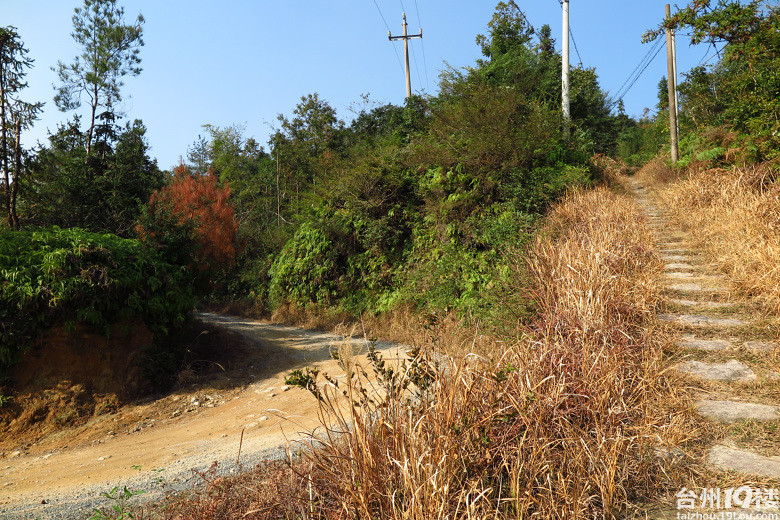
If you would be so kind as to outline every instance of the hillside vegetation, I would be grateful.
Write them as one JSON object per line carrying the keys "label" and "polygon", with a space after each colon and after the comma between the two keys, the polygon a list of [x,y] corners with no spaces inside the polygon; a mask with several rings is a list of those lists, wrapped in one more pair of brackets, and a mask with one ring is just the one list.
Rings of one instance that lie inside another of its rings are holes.
{"label": "hillside vegetation", "polygon": [[[659,194],[678,220],[700,237],[700,246],[705,249],[720,270],[731,275],[738,289],[746,296],[758,298],[767,313],[777,313],[780,308],[778,261],[780,253],[780,237],[777,229],[779,204],[778,163],[780,155],[780,8],[755,1],[738,4],[721,0],[715,6],[708,2],[698,2],[680,11],[669,20],[669,25],[690,31],[692,43],[708,43],[723,46],[719,60],[710,66],[698,66],[683,74],[684,80],[679,84],[680,106],[681,157],[677,164],[668,164],[662,156],[648,163],[642,173],[648,181],[662,184]],[[659,93],[659,111],[656,117],[633,130],[633,137],[642,136],[637,140],[650,151],[658,131],[668,127],[668,107],[664,99],[667,84],[663,81]],[[649,31],[646,38],[655,37],[659,31]]]}
{"label": "hillside vegetation", "polygon": [[[476,38],[483,57],[470,67],[443,71],[438,95],[408,98],[402,107],[369,102],[348,124],[316,93],[305,95],[289,116],[280,115],[267,150],[237,126],[209,126],[174,172],[162,172],[148,156],[143,123],[119,126],[111,103],[94,107],[86,129],[78,118],[58,129],[40,151],[5,150],[15,180],[7,185],[8,228],[0,232],[1,370],[18,360],[45,328],[80,324],[105,332],[121,321],[144,322],[156,335],[157,370],[175,372],[180,354],[173,339],[195,305],[294,321],[316,316],[321,324],[352,322],[390,328],[393,317],[407,312],[420,327],[406,333],[414,349],[400,368],[372,353],[369,366],[357,366],[346,347],[335,353],[347,377],[299,369],[287,382],[309,389],[320,405],[322,429],[289,458],[228,479],[205,473],[206,487],[137,514],[163,518],[366,519],[492,518],[611,519],[643,514],[640,504],[675,490],[697,474],[675,458],[672,448],[698,439],[663,352],[669,341],[657,329],[660,263],[647,225],[620,186],[620,175],[646,163],[643,173],[669,184],[658,191],[684,224],[697,231],[722,269],[734,274],[746,295],[759,297],[768,313],[780,310],[778,263],[778,102],[780,78],[777,7],[706,0],[695,2],[664,23],[693,31],[693,40],[725,43],[720,60],[713,67],[692,69],[681,84],[682,161],[671,165],[667,158],[668,114],[661,98],[657,113],[637,121],[613,110],[593,68],[573,69],[571,132],[564,131],[559,84],[561,61],[547,26],[534,30],[514,1],[499,2],[485,34]],[[142,19],[123,30],[140,37]],[[132,52],[127,71],[140,58]]]}
{"label": "hillside vegetation", "polygon": [[21,356],[39,334],[55,325],[65,324],[66,328],[75,329],[76,324],[84,324],[106,334],[112,332],[112,325],[119,323],[129,324],[143,322],[152,332],[164,335],[183,323],[195,302],[195,294],[182,267],[169,264],[149,249],[144,249],[138,241],[120,238],[114,235],[91,233],[77,228],[65,229],[52,227],[0,233],[0,269],[4,282],[0,287],[0,311],[2,318],[2,342],[0,346],[0,371],[5,370]]}
{"label": "hillside vegetation", "polygon": [[[484,58],[470,67],[444,71],[438,96],[409,98],[404,106],[379,105],[366,100],[363,110],[347,125],[317,93],[303,96],[290,118],[281,115],[268,152],[238,127],[205,126],[206,136],[192,145],[187,162],[168,174],[149,158],[144,126],[139,120],[121,127],[110,100],[120,97],[119,84],[97,83],[107,97],[92,99],[94,113],[86,129],[78,117],[58,128],[39,151],[6,150],[10,160],[3,163],[13,181],[7,191],[9,228],[1,233],[9,248],[23,243],[29,254],[4,275],[3,331],[14,342],[3,361],[10,364],[42,328],[73,321],[99,328],[127,319],[153,320],[153,330],[166,332],[186,319],[193,296],[257,313],[280,316],[332,315],[340,319],[406,307],[436,316],[451,313],[500,325],[508,309],[495,303],[509,297],[515,304],[509,319],[528,319],[532,303],[516,290],[505,259],[528,246],[540,217],[569,187],[590,185],[597,173],[588,159],[594,152],[609,153],[626,116],[613,116],[593,69],[572,70],[572,139],[565,139],[560,114],[560,59],[547,26],[535,31],[514,2],[501,2],[479,43]],[[105,0],[97,19],[113,10],[113,21],[129,40],[124,73],[136,73],[142,19],[124,26],[120,6]],[[91,82],[87,52],[75,67],[65,69],[57,104],[64,110],[73,110],[74,73]],[[9,27],[9,59],[17,59],[22,76],[29,64],[20,36]],[[43,239],[28,240],[34,237],[82,237],[65,248]],[[37,113],[7,104],[11,115],[32,121]],[[112,46],[108,33],[104,42],[81,44]],[[10,121],[2,130],[11,139]],[[151,276],[149,269],[169,273]]]}
{"label": "hillside vegetation", "polygon": [[[676,399],[681,386],[671,374],[660,348],[667,341],[654,326],[661,263],[651,250],[652,239],[630,201],[601,187],[587,192],[573,191],[532,227],[532,237],[506,257],[508,286],[533,296],[534,314],[512,334],[505,334],[491,346],[481,345],[480,354],[439,366],[423,356],[412,363],[410,371],[388,377],[383,362],[373,364],[381,381],[379,397],[368,397],[374,387],[360,376],[361,369],[343,361],[349,379],[336,385],[331,394],[299,379],[322,401],[324,433],[286,465],[264,467],[235,479],[207,476],[205,490],[167,506],[166,513],[206,519],[219,510],[228,518],[532,518],[646,518],[646,509],[632,507],[668,495],[701,476],[703,470],[661,461],[671,445],[695,450],[705,433],[692,425],[688,407]],[[652,158],[639,175],[654,186],[673,216],[694,233],[719,268],[731,274],[744,295],[758,298],[768,314],[778,312],[777,151],[776,72],[779,68],[778,9],[751,2],[741,5],[725,2],[696,2],[668,23],[693,29],[694,39],[726,42],[720,61],[709,69],[693,70],[681,86],[683,146],[680,164],[669,164],[663,134],[669,118],[662,104],[657,115],[624,127],[615,152],[637,166]],[[603,159],[604,171],[617,173],[618,167]],[[417,395],[407,402],[399,387]],[[279,495],[299,497],[299,501],[278,501]],[[350,407],[336,399],[343,389]]]}

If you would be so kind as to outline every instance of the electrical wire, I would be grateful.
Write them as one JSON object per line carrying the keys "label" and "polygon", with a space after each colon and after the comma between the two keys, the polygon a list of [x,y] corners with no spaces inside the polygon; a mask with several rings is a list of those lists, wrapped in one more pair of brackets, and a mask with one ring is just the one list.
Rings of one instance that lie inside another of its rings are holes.
{"label": "electrical wire", "polygon": [[652,63],[658,55],[663,48],[663,45],[658,45],[656,51],[652,56],[632,79],[625,89],[619,92],[620,95],[616,96],[616,100],[611,103],[610,108],[614,106],[620,102],[630,90],[633,86]]}
{"label": "electrical wire", "polygon": [[582,64],[583,62],[582,58],[580,54],[572,31],[571,26],[569,28],[569,32],[574,48],[579,60],[579,63]]}
{"label": "electrical wire", "polygon": [[[381,10],[378,5],[376,0],[373,0],[373,2],[389,34],[391,31],[383,15]],[[404,67],[402,63],[399,55],[395,45],[390,45],[393,49],[397,59],[397,61],[402,70],[404,70]]]}
{"label": "electrical wire", "polygon": [[414,62],[417,75],[418,83],[422,84],[422,79],[420,73],[417,59],[416,58],[416,54],[414,49],[414,45],[412,45],[411,48],[413,60]]}
{"label": "electrical wire", "polygon": [[[421,38],[421,42],[423,54],[424,68],[426,83],[426,90],[430,90],[429,80],[428,75],[427,62],[425,50],[425,45],[424,38]],[[419,12],[418,4],[417,0],[415,0],[415,7],[418,21],[420,25],[420,29],[422,27],[422,23],[421,18]]]}
{"label": "electrical wire", "polygon": [[632,79],[640,68],[642,68],[649,59],[653,52],[657,50],[662,40],[658,39],[648,50],[637,65],[617,90],[618,93],[620,93]]}
{"label": "electrical wire", "polygon": [[706,59],[710,52],[710,50],[709,45],[706,49],[704,54],[700,60],[696,65],[697,67],[703,63],[704,63],[705,57]]}

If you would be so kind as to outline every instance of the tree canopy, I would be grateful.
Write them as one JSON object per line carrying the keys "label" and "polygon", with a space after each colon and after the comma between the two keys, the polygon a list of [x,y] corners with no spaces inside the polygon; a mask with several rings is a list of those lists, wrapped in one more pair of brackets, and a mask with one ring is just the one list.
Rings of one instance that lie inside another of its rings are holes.
{"label": "tree canopy", "polygon": [[19,229],[19,220],[16,207],[20,177],[23,175],[23,151],[21,147],[21,132],[29,126],[38,116],[44,104],[26,102],[19,97],[20,93],[27,85],[25,77],[34,60],[28,56],[28,52],[14,27],[0,27],[0,164],[3,173],[5,206],[9,227]]}
{"label": "tree canopy", "polygon": [[116,0],[84,0],[83,6],[75,8],[75,13],[72,18],[74,31],[72,36],[82,51],[70,65],[59,61],[56,71],[61,82],[54,100],[59,110],[68,111],[80,108],[83,96],[87,97],[89,108],[89,126],[84,138],[84,145],[89,155],[92,147],[96,120],[100,108],[107,112],[114,112],[121,97],[122,78],[127,75],[135,76],[141,73],[139,50],[144,44],[142,37],[143,16],[139,14],[134,23],[126,24],[124,20],[124,8],[117,5]]}

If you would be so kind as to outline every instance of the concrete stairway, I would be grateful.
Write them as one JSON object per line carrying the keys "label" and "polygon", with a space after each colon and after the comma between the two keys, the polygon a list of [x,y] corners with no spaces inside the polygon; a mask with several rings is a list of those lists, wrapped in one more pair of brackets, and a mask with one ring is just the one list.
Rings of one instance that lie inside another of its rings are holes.
{"label": "concrete stairway", "polygon": [[[737,301],[730,293],[730,280],[707,266],[701,254],[694,249],[690,234],[674,227],[665,217],[664,211],[657,206],[647,188],[633,179],[632,188],[641,209],[656,237],[656,243],[665,264],[662,283],[666,298],[665,311],[657,318],[677,336],[676,347],[686,360],[675,367],[692,378],[695,400],[692,404],[703,420],[721,424],[727,432],[729,428],[747,428],[758,423],[775,423],[780,437],[780,403],[774,397],[778,393],[761,390],[775,384],[780,375],[772,370],[771,358],[778,347],[771,339],[771,331],[762,329],[762,322],[749,312],[749,302]],[[780,456],[774,450],[767,454],[756,448],[747,449],[735,442],[731,436],[725,435],[710,448],[706,460],[711,470],[743,474],[743,481],[757,487],[764,481],[769,488],[780,488]],[[738,511],[744,514],[774,514],[780,520],[780,510],[776,507],[754,509],[750,507]],[[653,514],[651,518],[676,518],[677,514],[685,511],[676,510]]]}

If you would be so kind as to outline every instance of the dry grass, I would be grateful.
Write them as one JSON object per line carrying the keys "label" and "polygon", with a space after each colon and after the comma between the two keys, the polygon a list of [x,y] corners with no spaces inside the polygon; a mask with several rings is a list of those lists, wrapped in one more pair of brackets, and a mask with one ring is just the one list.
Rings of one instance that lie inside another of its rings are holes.
{"label": "dry grass", "polygon": [[[692,236],[698,239],[697,246],[706,251],[718,269],[728,275],[743,296],[754,297],[768,314],[780,314],[780,212],[780,183],[773,182],[775,174],[769,165],[739,167],[739,168],[700,169],[692,168],[686,177],[659,187],[658,194],[675,219],[692,232]],[[641,174],[652,178],[656,172],[646,168]]]}
{"label": "dry grass", "polygon": [[321,400],[321,428],[310,436],[286,467],[265,470],[230,481],[212,479],[205,492],[168,507],[166,514],[176,518],[467,519],[475,518],[612,519],[631,514],[631,506],[673,485],[666,463],[653,454],[658,445],[676,445],[689,439],[685,418],[673,411],[674,387],[666,375],[661,348],[651,327],[658,294],[654,281],[661,262],[652,254],[650,236],[629,200],[604,189],[570,194],[550,215],[529,260],[540,312],[536,320],[507,342],[480,340],[488,356],[445,357],[424,348],[405,365],[392,367],[375,358],[372,377],[343,350],[339,356],[347,375],[340,381],[326,377],[325,384],[308,381],[310,390]]}

